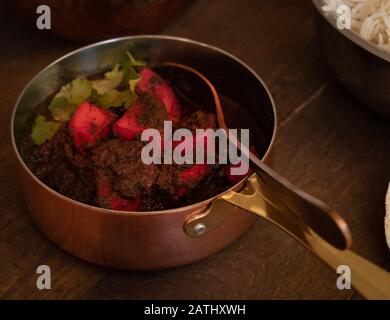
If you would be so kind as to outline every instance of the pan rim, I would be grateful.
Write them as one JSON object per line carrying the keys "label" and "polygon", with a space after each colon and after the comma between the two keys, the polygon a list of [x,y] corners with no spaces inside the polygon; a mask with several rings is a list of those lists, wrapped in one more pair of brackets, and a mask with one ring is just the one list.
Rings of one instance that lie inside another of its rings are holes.
{"label": "pan rim", "polygon": [[36,74],[25,86],[18,97],[12,111],[11,117],[10,130],[11,139],[13,151],[16,156],[17,160],[27,174],[37,183],[47,191],[60,198],[65,201],[69,202],[73,205],[98,212],[117,215],[130,216],[148,216],[172,214],[194,210],[200,207],[206,206],[222,195],[226,193],[237,189],[248,176],[243,179],[225,191],[217,195],[199,202],[186,206],[177,208],[154,211],[120,211],[108,209],[86,204],[70,198],[63,195],[48,186],[35,176],[28,167],[22,158],[16,145],[14,131],[14,122],[17,109],[23,96],[32,83],[43,73],[48,69],[63,60],[73,55],[88,49],[112,43],[136,39],[150,39],[171,40],[190,43],[198,46],[202,46],[217,52],[228,57],[244,67],[253,75],[265,90],[272,107],[274,124],[273,129],[272,136],[265,153],[261,160],[266,160],[269,156],[275,141],[277,130],[277,114],[274,100],[268,88],[261,77],[250,67],[244,62],[232,54],[218,47],[187,38],[174,36],[162,35],[139,35],[131,36],[119,37],[101,41],[87,45],[72,51],[64,55],[52,62]]}

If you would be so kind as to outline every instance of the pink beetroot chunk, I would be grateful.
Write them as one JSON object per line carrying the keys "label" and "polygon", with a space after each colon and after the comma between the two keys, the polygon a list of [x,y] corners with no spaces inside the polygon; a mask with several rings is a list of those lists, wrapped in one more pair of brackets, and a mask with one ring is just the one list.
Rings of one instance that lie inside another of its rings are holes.
{"label": "pink beetroot chunk", "polygon": [[141,134],[146,128],[144,125],[138,122],[139,117],[143,111],[144,107],[141,101],[138,99],[126,112],[120,119],[115,122],[113,126],[113,130],[114,134],[124,139],[125,140],[129,141]]}
{"label": "pink beetroot chunk", "polygon": [[85,148],[96,144],[101,139],[109,135],[110,131],[110,126],[114,118],[114,114],[88,102],[84,102],[77,108],[69,124],[69,128],[75,145],[79,152],[85,153]]}
{"label": "pink beetroot chunk", "polygon": [[179,173],[179,179],[181,183],[186,184],[196,184],[206,176],[210,171],[210,165],[206,164],[196,164],[191,167],[186,169],[185,169]]}
{"label": "pink beetroot chunk", "polygon": [[136,87],[137,92],[151,94],[155,96],[162,102],[166,109],[168,116],[171,121],[175,123],[179,121],[180,117],[180,106],[177,100],[171,87],[158,75],[149,68],[143,68],[140,72],[141,78]]}
{"label": "pink beetroot chunk", "polygon": [[185,169],[178,174],[178,184],[180,185],[176,190],[174,198],[178,199],[184,196],[200,182],[204,178],[209,174],[211,170],[211,166],[207,164],[197,164]]}
{"label": "pink beetroot chunk", "polygon": [[140,208],[141,202],[141,196],[137,195],[134,199],[130,200],[121,198],[113,191],[112,184],[110,177],[98,171],[95,175],[95,180],[97,191],[97,200],[100,206],[113,210],[124,211],[136,211]]}

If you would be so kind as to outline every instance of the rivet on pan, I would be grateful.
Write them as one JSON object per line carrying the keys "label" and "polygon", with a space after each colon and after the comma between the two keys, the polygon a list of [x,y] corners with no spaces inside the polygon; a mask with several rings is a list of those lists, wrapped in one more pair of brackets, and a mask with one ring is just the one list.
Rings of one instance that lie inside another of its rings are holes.
{"label": "rivet on pan", "polygon": [[197,223],[194,227],[194,233],[197,235],[203,235],[206,231],[207,230],[206,226],[202,223]]}

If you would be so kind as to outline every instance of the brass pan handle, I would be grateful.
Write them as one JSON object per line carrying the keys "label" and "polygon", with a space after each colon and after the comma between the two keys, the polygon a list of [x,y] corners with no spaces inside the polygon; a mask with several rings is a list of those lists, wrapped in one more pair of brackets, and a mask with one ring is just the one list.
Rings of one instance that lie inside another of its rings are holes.
{"label": "brass pan handle", "polygon": [[[347,225],[340,215],[332,211],[323,203],[300,190],[276,173],[266,165],[254,154],[248,150],[238,141],[233,141],[240,151],[249,154],[249,158],[257,173],[251,176],[248,180],[247,187],[244,191],[239,193],[232,191],[226,193],[214,202],[208,210],[191,218],[184,226],[184,230],[189,236],[196,237],[216,227],[227,214],[227,210],[222,210],[224,201],[253,213],[271,222],[289,234],[334,269],[343,263],[350,266],[352,273],[352,282],[355,288],[367,298],[390,299],[390,277],[388,273],[361,257],[346,249],[351,245],[351,236]],[[217,91],[209,79],[198,71],[188,66],[176,63],[168,62],[161,65],[188,71],[202,79],[208,86],[214,98],[217,117],[219,127],[228,130],[224,119],[224,115]],[[236,139],[229,137],[230,142]]]}
{"label": "brass pan handle", "polygon": [[368,299],[390,299],[390,274],[366,259],[349,250],[340,250],[336,248],[323,239],[310,228],[302,218],[282,202],[272,188],[257,174],[254,174],[248,179],[246,188],[240,193],[232,191],[221,196],[221,199],[257,215],[269,221],[289,234],[335,271],[341,265],[346,265],[350,267],[352,286],[362,295]]}

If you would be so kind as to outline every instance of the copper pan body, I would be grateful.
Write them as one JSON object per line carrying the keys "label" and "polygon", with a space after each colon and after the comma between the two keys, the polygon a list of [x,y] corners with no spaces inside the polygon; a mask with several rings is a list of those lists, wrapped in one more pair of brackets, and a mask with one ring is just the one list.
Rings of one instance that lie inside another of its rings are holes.
{"label": "copper pan body", "polygon": [[[171,210],[148,212],[119,212],[86,205],[65,197],[46,186],[33,175],[19,155],[18,148],[20,138],[23,134],[24,116],[29,113],[62,85],[78,75],[95,74],[107,66],[116,62],[128,49],[137,57],[147,59],[152,62],[174,61],[193,66],[209,76],[217,86],[227,92],[231,91],[236,102],[243,106],[262,130],[265,147],[263,160],[269,163],[271,150],[276,131],[276,115],[273,100],[263,82],[250,68],[237,58],[217,48],[186,39],[163,36],[135,36],[104,41],[75,51],[54,62],[38,74],[26,87],[17,101],[11,121],[11,135],[25,199],[31,216],[42,232],[52,241],[71,254],[89,262],[99,265],[131,270],[147,270],[171,268],[191,263],[211,255],[222,249],[245,233],[257,217],[228,203],[222,208],[229,213],[217,227],[199,237],[190,237],[184,230],[185,223],[211,206],[218,196],[190,206]],[[233,190],[239,190],[245,181],[241,181]]]}

